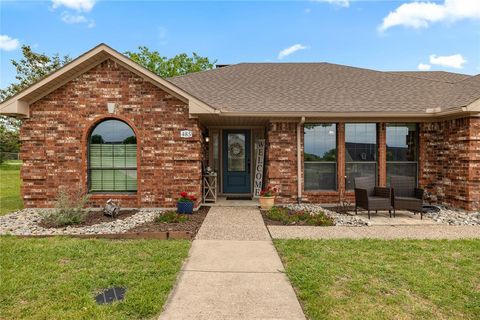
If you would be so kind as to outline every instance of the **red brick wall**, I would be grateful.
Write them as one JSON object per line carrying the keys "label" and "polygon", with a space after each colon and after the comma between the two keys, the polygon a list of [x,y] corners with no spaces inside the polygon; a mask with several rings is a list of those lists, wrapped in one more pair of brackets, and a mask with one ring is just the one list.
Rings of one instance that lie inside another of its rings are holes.
{"label": "red brick wall", "polygon": [[277,198],[280,203],[293,203],[297,201],[297,160],[296,123],[278,122],[274,122],[269,124],[267,135],[266,168],[266,182],[271,185],[280,189],[280,193]]}
{"label": "red brick wall", "polygon": [[[129,123],[137,134],[138,148],[138,194],[128,195],[111,194],[103,195],[95,194],[91,196],[91,205],[102,206],[108,198],[119,199],[124,207],[174,207],[178,193],[185,190],[200,198],[201,194],[201,174],[202,144],[201,131],[197,120],[189,118],[187,104],[119,65],[111,60],[107,60],[34,103],[30,107],[31,115],[21,128],[21,157],[24,163],[21,173],[23,181],[22,193],[26,207],[52,207],[59,187],[72,188],[79,184],[85,191],[87,187],[87,172],[86,143],[89,133],[95,124],[103,119],[111,117],[119,118]],[[179,137],[182,129],[193,130],[193,138],[185,139]],[[107,112],[107,102],[115,102],[117,111],[112,115]]]}
{"label": "red brick wall", "polygon": [[420,184],[428,193],[430,200],[435,203],[439,203],[468,210],[480,210],[480,118],[464,118],[431,123],[424,123],[420,125],[420,165],[419,180]]}
{"label": "red brick wall", "polygon": [[[420,124],[420,131],[419,184],[425,188],[433,202],[470,210],[480,210],[480,118],[465,118],[440,122]],[[278,199],[278,203],[291,203],[297,201],[297,192],[296,127],[297,123],[274,122],[269,125],[268,135],[267,156],[268,163],[266,178],[271,185],[280,187],[281,193]],[[353,202],[353,193],[344,191],[344,177],[345,173],[344,152],[344,123],[337,123],[337,171],[338,191],[302,191],[302,201],[306,202],[329,203],[338,203],[341,194]],[[379,147],[378,162],[379,185],[386,185],[386,142],[385,123],[380,123],[378,131],[378,143]],[[303,148],[303,131],[302,133],[302,150]]]}

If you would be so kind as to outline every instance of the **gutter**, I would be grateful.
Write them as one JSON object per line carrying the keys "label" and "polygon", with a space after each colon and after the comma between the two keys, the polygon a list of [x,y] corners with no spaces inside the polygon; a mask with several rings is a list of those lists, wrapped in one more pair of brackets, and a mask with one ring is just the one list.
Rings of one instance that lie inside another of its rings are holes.
{"label": "gutter", "polygon": [[302,201],[302,178],[301,180],[302,175],[301,168],[302,170],[301,164],[302,166],[301,159],[301,135],[302,127],[305,122],[305,117],[302,117],[300,121],[297,125],[297,196],[297,201],[299,205]]}

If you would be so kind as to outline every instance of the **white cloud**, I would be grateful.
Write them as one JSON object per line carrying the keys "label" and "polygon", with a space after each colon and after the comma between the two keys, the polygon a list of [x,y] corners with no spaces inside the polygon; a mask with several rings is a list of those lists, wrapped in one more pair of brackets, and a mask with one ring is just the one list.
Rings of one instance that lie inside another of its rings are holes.
{"label": "white cloud", "polygon": [[301,44],[296,44],[279,52],[278,57],[278,59],[282,59],[292,54],[297,51],[307,49],[308,47]]}
{"label": "white cloud", "polygon": [[458,69],[462,69],[464,64],[468,61],[460,54],[458,54],[447,56],[438,56],[434,54],[429,56],[430,60],[429,61],[431,64],[438,65],[445,67],[455,68]]}
{"label": "white cloud", "polygon": [[87,23],[88,21],[86,17],[82,15],[72,15],[66,12],[63,12],[61,18],[62,21],[68,24],[74,24],[83,23]]}
{"label": "white cloud", "polygon": [[63,12],[61,16],[61,20],[66,23],[69,24],[79,24],[83,23],[87,24],[88,29],[89,28],[93,28],[95,25],[95,21],[89,19],[82,15],[71,14],[67,12]]}
{"label": "white cloud", "polygon": [[311,9],[310,8],[306,8],[308,9],[305,9],[305,13],[308,13],[306,14],[311,13]]}
{"label": "white cloud", "polygon": [[0,49],[3,50],[8,51],[12,51],[18,48],[20,44],[19,40],[17,39],[12,38],[7,35],[0,35]]}
{"label": "white cloud", "polygon": [[350,0],[312,0],[310,1],[319,2],[325,2],[336,5],[343,7],[349,7],[350,3]]}
{"label": "white cloud", "polygon": [[431,65],[422,63],[420,63],[417,68],[418,70],[423,71],[429,71],[431,69]]}
{"label": "white cloud", "polygon": [[64,7],[75,10],[79,12],[88,12],[92,10],[97,0],[52,0],[52,5],[54,9],[58,8],[63,6]]}
{"label": "white cloud", "polygon": [[444,0],[444,4],[439,4],[431,2],[422,2],[418,1],[401,4],[398,8],[391,12],[384,18],[382,23],[378,29],[381,32],[395,26],[402,26],[414,28],[426,28],[432,23],[445,21],[450,22],[465,19],[480,19],[480,6],[478,0]]}
{"label": "white cloud", "polygon": [[325,1],[331,4],[333,4],[343,7],[349,7],[350,3],[349,0],[327,0]]}

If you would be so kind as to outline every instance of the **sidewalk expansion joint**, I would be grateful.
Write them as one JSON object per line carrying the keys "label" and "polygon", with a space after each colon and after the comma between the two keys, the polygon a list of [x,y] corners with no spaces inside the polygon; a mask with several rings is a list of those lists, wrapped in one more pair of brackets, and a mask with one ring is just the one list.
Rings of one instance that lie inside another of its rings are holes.
{"label": "sidewalk expansion joint", "polygon": [[185,272],[189,272],[208,273],[212,273],[239,274],[284,274],[285,272],[281,270],[273,271],[234,271],[214,270],[198,270],[186,269],[180,271]]}

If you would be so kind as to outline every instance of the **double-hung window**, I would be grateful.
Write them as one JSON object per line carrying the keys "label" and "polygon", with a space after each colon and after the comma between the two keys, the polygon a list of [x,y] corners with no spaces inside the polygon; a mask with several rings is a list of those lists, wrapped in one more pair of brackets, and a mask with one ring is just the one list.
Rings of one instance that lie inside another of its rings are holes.
{"label": "double-hung window", "polygon": [[386,125],[386,136],[387,184],[389,184],[391,176],[405,176],[412,177],[417,181],[418,163],[418,128],[417,124],[411,123],[392,123]]}
{"label": "double-hung window", "polygon": [[129,125],[122,121],[114,119],[110,119],[99,123],[92,131],[89,138],[88,153],[89,187],[89,192],[133,192],[137,191],[137,144],[136,137],[132,129]]}
{"label": "double-hung window", "polygon": [[337,190],[337,149],[336,145],[337,139],[337,126],[333,123],[320,123],[316,124],[304,124],[304,188],[306,191],[311,190]]}
{"label": "double-hung window", "polygon": [[374,123],[347,123],[345,126],[345,162],[346,184],[346,189],[350,190],[354,189],[354,180],[356,177],[371,176],[377,176],[377,125]]}

